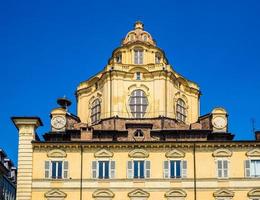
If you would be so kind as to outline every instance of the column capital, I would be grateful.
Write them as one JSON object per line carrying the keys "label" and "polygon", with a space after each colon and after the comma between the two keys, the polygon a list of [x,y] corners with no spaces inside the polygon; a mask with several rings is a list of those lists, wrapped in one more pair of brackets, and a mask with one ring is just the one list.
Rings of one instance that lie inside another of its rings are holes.
{"label": "column capital", "polygon": [[11,117],[11,119],[13,122],[15,126],[19,131],[21,127],[27,126],[34,127],[32,128],[36,129],[40,126],[43,126],[43,124],[40,118],[38,117],[20,117],[14,116],[16,117]]}

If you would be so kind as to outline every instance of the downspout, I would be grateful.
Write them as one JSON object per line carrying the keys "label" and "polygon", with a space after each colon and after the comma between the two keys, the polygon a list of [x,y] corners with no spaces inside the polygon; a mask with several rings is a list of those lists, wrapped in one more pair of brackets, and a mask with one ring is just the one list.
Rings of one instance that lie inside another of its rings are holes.
{"label": "downspout", "polygon": [[81,168],[80,172],[81,170],[80,174],[81,172],[80,177],[80,200],[82,200],[82,192],[83,178],[83,148],[81,144],[80,148],[81,146]]}
{"label": "downspout", "polygon": [[193,159],[194,173],[194,179],[193,177],[194,181],[194,200],[197,200],[197,184],[196,169],[196,145],[194,141],[193,146]]}
{"label": "downspout", "polygon": [[110,117],[112,117],[112,79],[111,75],[112,67],[109,71],[110,85]]}
{"label": "downspout", "polygon": [[165,70],[166,75],[165,82],[165,117],[167,117],[167,102],[168,104],[167,100],[168,102],[167,97],[168,97],[167,92],[167,84],[168,76],[168,72],[169,71]]}

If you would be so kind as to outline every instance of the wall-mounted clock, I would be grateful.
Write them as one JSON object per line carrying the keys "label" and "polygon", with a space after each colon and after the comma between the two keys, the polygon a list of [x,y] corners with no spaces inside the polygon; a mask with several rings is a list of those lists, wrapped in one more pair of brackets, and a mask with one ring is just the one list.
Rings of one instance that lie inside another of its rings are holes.
{"label": "wall-mounted clock", "polygon": [[226,118],[225,118],[221,116],[217,116],[213,118],[212,121],[213,126],[217,129],[222,129],[226,127],[227,126],[227,122]]}
{"label": "wall-mounted clock", "polygon": [[53,128],[57,129],[61,129],[65,127],[66,123],[66,118],[63,116],[54,116],[51,120],[51,124]]}

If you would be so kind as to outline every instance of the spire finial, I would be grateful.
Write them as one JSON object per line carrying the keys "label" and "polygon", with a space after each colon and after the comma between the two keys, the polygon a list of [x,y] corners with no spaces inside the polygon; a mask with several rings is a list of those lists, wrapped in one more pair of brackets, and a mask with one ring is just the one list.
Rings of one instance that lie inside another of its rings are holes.
{"label": "spire finial", "polygon": [[144,26],[144,24],[140,21],[136,21],[134,27],[135,29],[139,29],[143,30]]}

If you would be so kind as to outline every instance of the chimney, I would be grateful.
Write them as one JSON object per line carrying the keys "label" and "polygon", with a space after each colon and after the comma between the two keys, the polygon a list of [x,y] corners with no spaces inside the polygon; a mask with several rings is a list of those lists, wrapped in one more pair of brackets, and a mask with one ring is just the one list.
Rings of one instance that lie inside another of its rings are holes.
{"label": "chimney", "polygon": [[260,141],[260,130],[256,131],[255,132],[255,139],[256,141]]}

